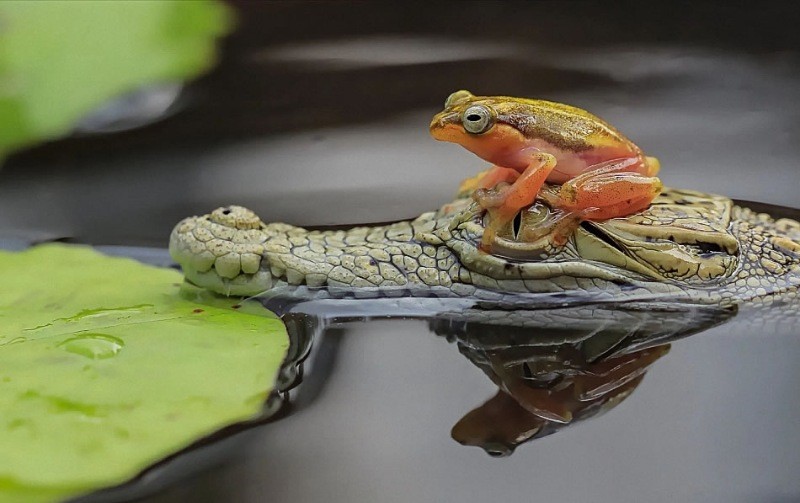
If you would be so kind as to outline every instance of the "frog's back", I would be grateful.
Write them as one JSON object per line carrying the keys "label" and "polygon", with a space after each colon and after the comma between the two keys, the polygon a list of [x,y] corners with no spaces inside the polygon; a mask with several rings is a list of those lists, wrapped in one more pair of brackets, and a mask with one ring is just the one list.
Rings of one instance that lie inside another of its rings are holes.
{"label": "frog's back", "polygon": [[575,152],[582,152],[600,148],[615,148],[638,153],[638,148],[620,132],[603,119],[583,109],[569,105],[545,100],[499,96],[486,98],[497,112],[499,121],[509,124],[522,132],[528,138],[540,138],[564,150]]}

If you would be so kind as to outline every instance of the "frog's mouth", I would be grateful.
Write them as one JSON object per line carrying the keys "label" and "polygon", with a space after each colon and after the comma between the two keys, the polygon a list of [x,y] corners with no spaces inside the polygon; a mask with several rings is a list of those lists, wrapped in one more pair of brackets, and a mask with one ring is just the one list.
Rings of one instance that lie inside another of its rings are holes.
{"label": "frog's mouth", "polygon": [[458,144],[490,163],[511,168],[523,168],[528,164],[521,152],[525,149],[530,150],[530,143],[519,130],[507,124],[497,122],[490,129],[483,133],[475,134],[466,132],[455,112],[440,114],[434,117],[430,127],[431,136],[436,140]]}
{"label": "frog's mouth", "polygon": [[442,141],[455,142],[459,135],[464,133],[460,123],[460,113],[451,111],[449,112],[444,111],[437,114],[433,117],[429,126],[430,133],[435,140]]}
{"label": "frog's mouth", "polygon": [[[659,214],[669,202],[657,200],[652,207],[636,216],[599,222],[574,220],[575,230],[565,245],[559,248],[548,231],[556,219],[571,218],[539,202],[520,211],[512,221],[498,231],[491,244],[491,255],[517,263],[540,262],[542,266],[560,270],[559,263],[568,259],[551,259],[561,248],[568,251],[564,256],[574,255],[578,261],[607,264],[660,281],[670,280],[703,283],[730,275],[737,268],[739,244],[735,237],[727,231],[727,224],[718,229],[688,215],[684,219],[674,218],[675,208],[669,209],[673,217],[670,221],[661,221]],[[474,223],[484,229],[491,217],[475,203],[465,210]]]}

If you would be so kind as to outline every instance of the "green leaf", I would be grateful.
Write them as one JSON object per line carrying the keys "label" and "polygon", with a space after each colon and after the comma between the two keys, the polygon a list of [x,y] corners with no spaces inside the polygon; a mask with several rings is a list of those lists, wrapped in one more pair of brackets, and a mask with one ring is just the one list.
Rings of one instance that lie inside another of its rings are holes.
{"label": "green leaf", "polygon": [[119,0],[106,2],[36,1],[6,1],[0,2],[0,155],[42,139],[66,134],[78,120],[110,98],[135,90],[145,84],[187,79],[196,76],[215,62],[215,38],[227,32],[231,24],[231,13],[223,4],[210,0],[164,1]]}
{"label": "green leaf", "polygon": [[0,501],[52,501],[124,482],[158,460],[227,425],[259,416],[288,347],[288,337],[281,321],[255,302],[237,304],[181,283],[183,277],[175,270],[150,267],[129,259],[107,257],[86,247],[50,244],[19,252],[0,252],[0,375]]}

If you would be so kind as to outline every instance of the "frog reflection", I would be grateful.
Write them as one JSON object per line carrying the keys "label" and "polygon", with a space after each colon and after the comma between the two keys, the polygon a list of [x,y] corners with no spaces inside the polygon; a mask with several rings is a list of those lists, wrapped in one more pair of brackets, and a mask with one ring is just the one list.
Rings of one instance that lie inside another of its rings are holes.
{"label": "frog reflection", "polygon": [[[576,306],[504,304],[508,299],[464,301],[457,299],[429,297],[400,300],[391,298],[306,300],[279,296],[261,297],[263,304],[283,318],[291,337],[306,342],[306,346],[294,352],[302,363],[313,339],[321,343],[316,352],[321,351],[327,338],[320,335],[339,324],[378,318],[413,318],[427,320],[431,331],[455,344],[459,351],[490,378],[499,388],[497,395],[465,416],[453,427],[452,436],[462,444],[480,446],[493,455],[508,455],[521,443],[544,436],[615,407],[637,389],[649,367],[668,352],[671,342],[723,323],[737,314],[737,306],[725,308],[687,303],[642,302],[586,304]],[[287,390],[294,387],[302,374],[302,367],[290,367],[285,379]],[[321,385],[307,382],[303,386],[314,397]],[[315,363],[311,381],[323,381],[328,377],[319,373]],[[324,353],[326,361],[336,356],[329,347]]]}
{"label": "frog reflection", "polygon": [[490,321],[499,319],[496,311],[468,310],[453,317],[446,315],[431,321],[431,330],[455,342],[460,352],[485,373],[499,389],[496,395],[464,416],[452,429],[451,436],[461,444],[480,447],[493,456],[508,456],[521,444],[550,434],[616,407],[640,385],[648,369],[669,351],[671,341],[711,327],[730,318],[735,311],[685,307],[680,309],[652,310],[625,307],[583,306],[576,308],[564,308],[528,311],[525,317],[536,322],[528,327],[498,325]]}
{"label": "frog reflection", "polygon": [[[483,368],[500,388],[494,397],[465,415],[452,429],[452,437],[461,444],[481,447],[489,454],[495,456],[509,456],[519,444],[548,435],[575,423],[614,408],[632,393],[641,382],[648,367],[669,351],[670,346],[667,344],[594,363],[582,361],[556,360],[532,354],[531,360],[512,364],[520,366],[524,374],[518,375],[510,371],[500,359],[493,359],[490,368]],[[554,368],[560,363],[561,369]]]}

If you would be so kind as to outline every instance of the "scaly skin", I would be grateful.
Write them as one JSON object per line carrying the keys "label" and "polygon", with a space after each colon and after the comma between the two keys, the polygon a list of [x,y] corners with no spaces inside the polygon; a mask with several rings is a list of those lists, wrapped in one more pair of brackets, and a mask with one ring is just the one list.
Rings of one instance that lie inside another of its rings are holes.
{"label": "scaly skin", "polygon": [[797,298],[800,285],[800,222],[778,219],[733,205],[730,199],[694,192],[667,189],[648,209],[630,217],[584,223],[562,247],[545,238],[532,243],[522,238],[526,230],[557,216],[540,203],[523,210],[516,234],[511,223],[495,239],[493,248],[502,252],[490,255],[478,249],[484,230],[481,208],[467,199],[459,199],[436,212],[425,213],[416,219],[383,226],[358,227],[345,231],[311,231],[281,223],[264,224],[252,211],[236,206],[215,210],[211,215],[183,219],[172,232],[169,251],[192,283],[226,295],[249,296],[268,291],[294,292],[309,298],[430,296],[478,299],[498,305],[520,306],[535,303],[625,302],[634,301],[684,302],[728,306],[744,302],[764,304]]}

